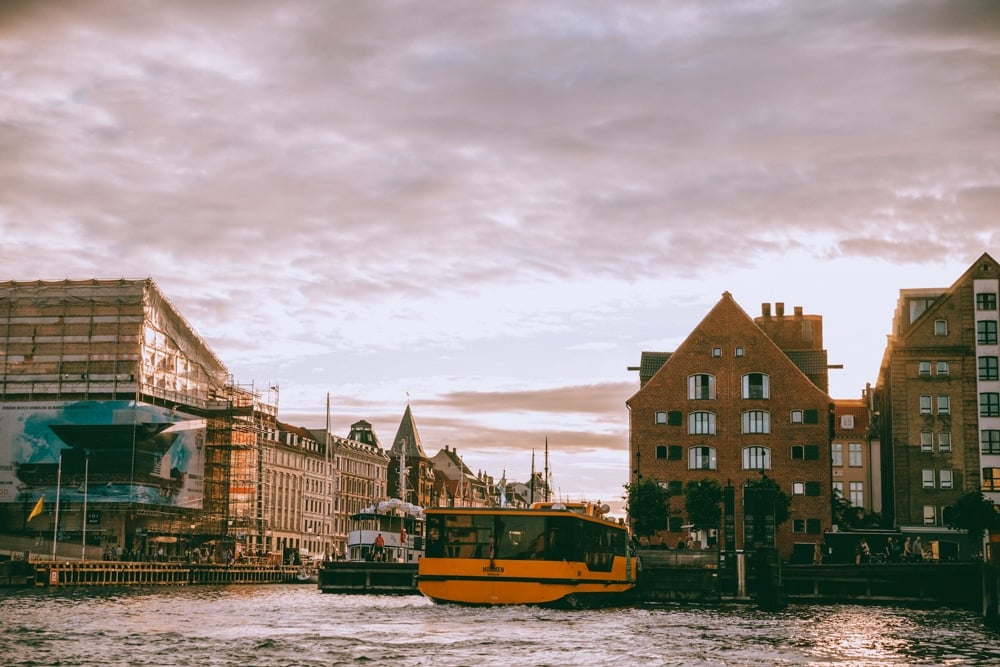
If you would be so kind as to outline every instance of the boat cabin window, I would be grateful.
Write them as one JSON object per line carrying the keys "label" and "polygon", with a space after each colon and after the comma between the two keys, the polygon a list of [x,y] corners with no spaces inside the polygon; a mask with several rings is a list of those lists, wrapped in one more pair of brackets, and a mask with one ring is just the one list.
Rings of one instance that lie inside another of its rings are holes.
{"label": "boat cabin window", "polygon": [[473,558],[519,560],[533,559],[540,560],[585,562],[590,570],[611,571],[614,557],[627,554],[627,534],[620,527],[595,521],[587,521],[571,516],[539,516],[513,512],[508,514],[449,514],[431,515],[427,517],[427,533],[426,556],[440,558]]}

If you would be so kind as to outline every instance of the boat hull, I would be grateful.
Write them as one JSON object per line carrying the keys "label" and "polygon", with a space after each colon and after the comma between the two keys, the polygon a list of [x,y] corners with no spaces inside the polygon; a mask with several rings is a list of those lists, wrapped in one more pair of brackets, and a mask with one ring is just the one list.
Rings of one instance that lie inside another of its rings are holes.
{"label": "boat hull", "polygon": [[[516,561],[488,560],[464,562],[453,559],[429,559],[425,557],[421,562],[417,580],[419,592],[435,602],[462,604],[475,606],[528,605],[579,607],[607,606],[628,603],[636,581],[626,573],[625,559],[611,572],[589,572],[584,563],[546,561],[535,563]],[[630,568],[634,572],[635,564]]]}

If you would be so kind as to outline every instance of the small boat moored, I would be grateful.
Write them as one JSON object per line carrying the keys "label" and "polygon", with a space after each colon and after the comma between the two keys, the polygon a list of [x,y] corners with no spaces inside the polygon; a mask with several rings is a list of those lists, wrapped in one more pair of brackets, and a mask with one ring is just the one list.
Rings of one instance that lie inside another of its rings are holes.
{"label": "small boat moored", "polygon": [[632,552],[627,527],[606,517],[607,507],[586,503],[557,503],[536,503],[527,509],[487,508],[434,508],[425,510],[427,535],[424,557],[419,561],[417,583],[421,593],[436,602],[486,606],[520,604],[578,607],[605,606],[626,603],[636,583],[638,564]]}
{"label": "small boat moored", "polygon": [[424,511],[421,507],[393,498],[368,507],[350,517],[352,522],[343,559],[324,562],[318,572],[318,589],[325,593],[350,594],[418,595],[415,580],[418,560],[423,556]]}

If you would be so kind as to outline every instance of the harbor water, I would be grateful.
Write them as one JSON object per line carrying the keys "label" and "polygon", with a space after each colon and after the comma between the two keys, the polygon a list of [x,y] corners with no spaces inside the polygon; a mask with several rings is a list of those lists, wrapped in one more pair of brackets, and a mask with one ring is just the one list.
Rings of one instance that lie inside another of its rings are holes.
{"label": "harbor water", "polygon": [[323,594],[310,585],[251,586],[0,590],[0,663],[7,665],[162,665],[219,666],[338,665],[447,666],[497,664],[525,666],[642,665],[809,665],[867,666],[894,665],[1000,665],[1000,636],[987,629],[975,614],[959,610],[850,606],[791,606],[779,613],[766,613],[744,605],[646,606],[584,611],[552,610],[532,607],[468,608],[433,604],[420,597],[347,596]]}

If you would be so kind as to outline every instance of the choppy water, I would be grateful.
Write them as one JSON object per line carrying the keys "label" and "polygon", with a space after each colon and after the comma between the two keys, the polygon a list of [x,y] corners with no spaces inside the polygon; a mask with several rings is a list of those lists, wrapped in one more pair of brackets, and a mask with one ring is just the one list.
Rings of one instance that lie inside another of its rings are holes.
{"label": "choppy water", "polygon": [[432,604],[420,597],[339,596],[319,593],[313,585],[275,586],[89,589],[46,589],[0,592],[0,665],[187,665],[201,667],[223,665],[432,665],[436,667],[489,664],[526,666],[601,665],[828,665],[849,666],[912,665],[1000,665],[1000,636],[985,629],[976,615],[961,611],[848,606],[795,606],[775,615],[744,606],[665,606],[585,611],[561,611],[527,607],[473,609]]}

